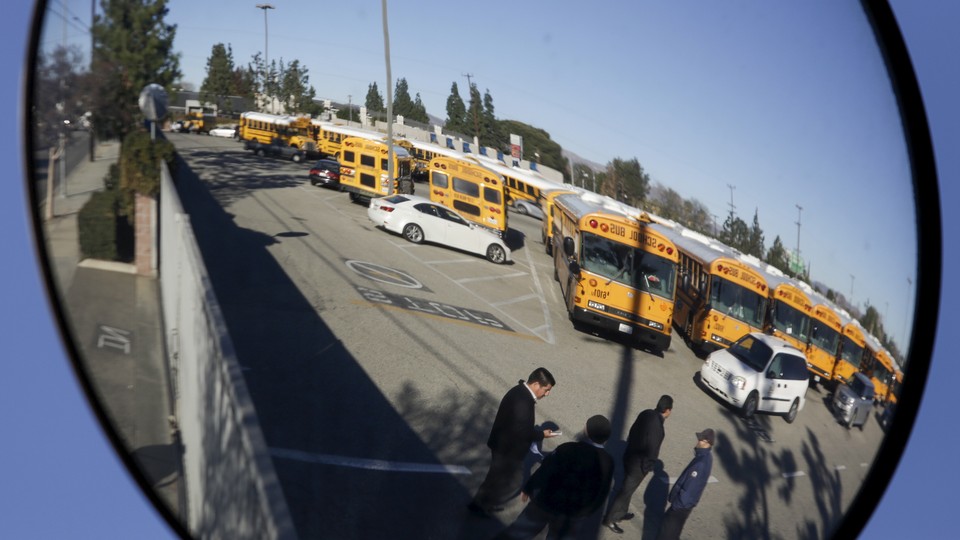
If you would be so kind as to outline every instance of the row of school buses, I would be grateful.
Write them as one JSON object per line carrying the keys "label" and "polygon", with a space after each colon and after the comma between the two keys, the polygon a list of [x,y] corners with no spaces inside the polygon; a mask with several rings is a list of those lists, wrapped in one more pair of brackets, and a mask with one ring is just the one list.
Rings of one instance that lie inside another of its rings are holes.
{"label": "row of school buses", "polygon": [[583,189],[551,181],[534,171],[509,166],[499,157],[469,153],[412,138],[397,138],[390,145],[383,133],[313,119],[250,112],[242,114],[238,133],[243,140],[282,140],[305,151],[337,159],[341,166],[340,188],[356,201],[395,193],[413,193],[416,182],[425,183],[429,199],[456,210],[466,218],[504,237],[508,227],[507,207],[515,200],[526,199],[543,208],[541,238],[547,254],[553,256],[554,271],[571,321],[630,336],[642,346],[659,351],[669,348],[673,326],[698,355],[729,346],[748,332],[767,332],[783,339],[806,354],[812,383],[846,381],[858,370],[873,379],[878,402],[895,402],[903,376],[889,352],[853,318],[805,283],[790,278],[777,269],[681,225]]}

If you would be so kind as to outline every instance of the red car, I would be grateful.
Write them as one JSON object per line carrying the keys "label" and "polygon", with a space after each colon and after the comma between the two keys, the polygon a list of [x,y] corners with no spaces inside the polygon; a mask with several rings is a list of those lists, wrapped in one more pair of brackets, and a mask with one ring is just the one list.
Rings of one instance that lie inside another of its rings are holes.
{"label": "red car", "polygon": [[340,180],[340,166],[337,161],[330,159],[321,159],[312,166],[309,172],[309,177],[311,185],[316,186],[320,185],[333,188],[338,188]]}

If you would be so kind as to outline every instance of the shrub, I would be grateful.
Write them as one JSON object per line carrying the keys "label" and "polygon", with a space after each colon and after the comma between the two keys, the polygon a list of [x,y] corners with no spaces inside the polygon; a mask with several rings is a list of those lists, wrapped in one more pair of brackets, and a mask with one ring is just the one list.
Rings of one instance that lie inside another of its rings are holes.
{"label": "shrub", "polygon": [[112,261],[118,259],[117,242],[117,190],[106,190],[93,194],[79,212],[78,217],[78,232],[81,257]]}

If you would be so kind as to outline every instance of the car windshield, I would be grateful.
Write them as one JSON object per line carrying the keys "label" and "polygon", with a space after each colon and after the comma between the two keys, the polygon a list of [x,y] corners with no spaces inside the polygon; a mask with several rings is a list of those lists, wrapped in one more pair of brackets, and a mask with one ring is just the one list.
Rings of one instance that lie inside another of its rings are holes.
{"label": "car windshield", "polygon": [[728,350],[731,354],[742,362],[758,372],[763,371],[772,353],[772,349],[760,340],[750,334],[742,338],[731,346]]}

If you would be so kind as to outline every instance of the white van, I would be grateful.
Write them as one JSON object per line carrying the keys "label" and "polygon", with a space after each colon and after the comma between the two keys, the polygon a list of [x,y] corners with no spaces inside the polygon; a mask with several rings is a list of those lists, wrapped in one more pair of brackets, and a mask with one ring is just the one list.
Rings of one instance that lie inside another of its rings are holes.
{"label": "white van", "polygon": [[782,339],[760,333],[751,333],[744,336],[728,348],[715,351],[708,356],[701,369],[701,380],[706,388],[730,404],[740,408],[743,417],[748,418],[760,411],[782,414],[788,423],[792,423],[805,403],[805,395],[809,382],[807,363],[804,353]]}

